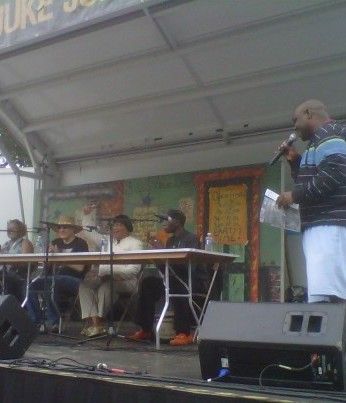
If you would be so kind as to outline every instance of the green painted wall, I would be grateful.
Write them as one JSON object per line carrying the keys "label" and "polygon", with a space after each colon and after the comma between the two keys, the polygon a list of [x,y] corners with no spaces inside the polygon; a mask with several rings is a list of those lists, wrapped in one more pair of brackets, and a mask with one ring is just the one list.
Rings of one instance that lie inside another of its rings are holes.
{"label": "green painted wall", "polygon": [[128,180],[124,184],[124,205],[125,213],[131,217],[135,217],[137,209],[143,208],[143,211],[148,208],[150,218],[150,211],[157,213],[164,213],[170,208],[181,209],[187,215],[186,228],[194,232],[196,223],[196,190],[194,186],[192,173],[158,176]]}

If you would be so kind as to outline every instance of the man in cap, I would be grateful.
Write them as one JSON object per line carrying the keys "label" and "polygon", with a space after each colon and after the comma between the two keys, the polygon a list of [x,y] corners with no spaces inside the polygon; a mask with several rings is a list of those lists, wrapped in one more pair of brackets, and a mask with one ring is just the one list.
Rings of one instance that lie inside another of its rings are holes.
{"label": "man in cap", "polygon": [[293,118],[295,129],[303,141],[307,141],[308,145],[301,157],[293,146],[282,146],[290,166],[295,184],[291,192],[285,192],[280,195],[277,201],[279,207],[286,208],[293,203],[299,203],[303,241],[303,246],[306,262],[309,302],[344,302],[346,298],[346,144],[345,140],[346,128],[331,119],[324,104],[317,100],[311,99],[300,104],[294,111]]}
{"label": "man in cap", "polygon": [[[120,292],[126,292],[131,293],[136,289],[138,281],[138,276],[141,266],[140,264],[113,264],[113,284],[111,284],[110,269],[110,265],[100,265],[99,269],[98,278],[91,281],[83,281],[80,286],[79,293],[82,314],[82,318],[86,323],[84,328],[81,333],[88,337],[93,337],[105,333],[105,317],[111,308],[111,286],[113,286],[113,304],[117,301]],[[133,231],[133,226],[130,218],[125,215],[119,215],[114,219],[113,233],[114,237],[113,252],[122,252],[142,249],[142,242],[130,235]]]}
{"label": "man in cap", "polygon": [[[155,304],[164,294],[164,288],[162,276],[148,276],[143,280],[139,294],[139,299],[137,307],[137,324],[141,326],[141,329],[129,337],[133,340],[150,340],[153,335],[153,330],[155,311]],[[177,248],[199,248],[199,242],[196,236],[188,231],[184,228],[186,217],[182,211],[171,209],[161,218],[165,220],[164,228],[167,233],[172,235],[167,241],[165,248],[170,249]],[[193,341],[193,336],[190,332],[190,328],[192,323],[192,316],[189,304],[187,298],[173,298],[172,301],[174,312],[174,328],[177,335],[170,341],[170,345],[177,346],[191,344]],[[176,277],[170,276],[170,292],[182,294],[186,293],[186,289]],[[188,280],[188,269],[186,265],[182,264],[175,264],[171,266],[174,271],[186,284]],[[152,243],[153,248],[164,248],[158,241]]]}
{"label": "man in cap", "polygon": [[[65,216],[60,216],[59,220],[52,228],[59,236],[51,242],[50,252],[61,253],[67,253],[88,252],[88,245],[84,240],[76,236],[83,228],[76,224],[73,217]],[[54,294],[56,301],[62,296],[73,296],[78,294],[79,285],[87,270],[88,266],[81,264],[70,264],[68,265],[62,265],[57,268],[54,278]],[[29,298],[26,307],[30,316],[34,323],[39,324],[42,322],[41,313],[38,297],[38,293],[43,291],[44,285],[44,278],[40,277],[31,282],[29,293]],[[59,317],[59,313],[56,308],[56,304],[48,297],[47,306],[47,321],[50,326],[52,332],[58,331]],[[48,276],[48,287],[51,287],[52,276]]]}

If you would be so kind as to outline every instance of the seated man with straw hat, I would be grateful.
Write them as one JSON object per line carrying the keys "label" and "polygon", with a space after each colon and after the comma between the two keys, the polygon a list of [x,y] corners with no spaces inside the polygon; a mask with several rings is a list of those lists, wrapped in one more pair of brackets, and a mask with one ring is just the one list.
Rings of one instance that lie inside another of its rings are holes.
{"label": "seated man with straw hat", "polygon": [[[49,250],[56,253],[65,253],[88,252],[88,246],[86,241],[76,236],[83,228],[76,224],[73,217],[65,216],[60,216],[59,221],[51,228],[58,234],[57,238],[53,240]],[[81,264],[71,264],[67,265],[62,265],[57,268],[54,278],[54,300],[58,296],[74,296],[78,294],[79,285],[87,270],[88,266]],[[38,297],[39,292],[42,292],[44,287],[44,278],[41,277],[34,280],[30,285],[29,298],[26,307],[31,318],[34,323],[38,324],[42,324],[42,317]],[[51,331],[55,332],[58,330],[59,316],[55,303],[48,296],[46,318],[48,323],[51,327]],[[51,274],[48,278],[48,287],[51,287],[52,279]]]}

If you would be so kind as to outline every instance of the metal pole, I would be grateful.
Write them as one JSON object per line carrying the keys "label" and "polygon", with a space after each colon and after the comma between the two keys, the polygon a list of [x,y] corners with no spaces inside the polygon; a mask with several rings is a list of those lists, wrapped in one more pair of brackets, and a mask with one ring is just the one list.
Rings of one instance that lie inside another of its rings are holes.
{"label": "metal pole", "polygon": [[21,184],[20,175],[19,173],[15,173],[17,181],[18,189],[19,200],[21,213],[21,217],[24,224],[25,222],[25,216],[24,209],[23,198]]}
{"label": "metal pole", "polygon": [[[285,256],[285,229],[281,227],[280,236],[280,302],[282,303],[284,302],[285,290],[285,263],[286,265]],[[281,166],[280,164],[281,172],[280,184],[281,183],[280,189],[280,193],[284,192],[285,190],[285,175],[286,171],[285,167],[286,167],[284,159],[281,159]]]}

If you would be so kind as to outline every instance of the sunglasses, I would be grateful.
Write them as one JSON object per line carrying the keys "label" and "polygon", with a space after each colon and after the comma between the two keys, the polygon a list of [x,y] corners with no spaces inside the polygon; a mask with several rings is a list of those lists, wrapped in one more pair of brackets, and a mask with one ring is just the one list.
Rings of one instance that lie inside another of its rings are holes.
{"label": "sunglasses", "polygon": [[73,227],[66,225],[59,225],[58,228],[58,230],[63,229],[70,229]]}

